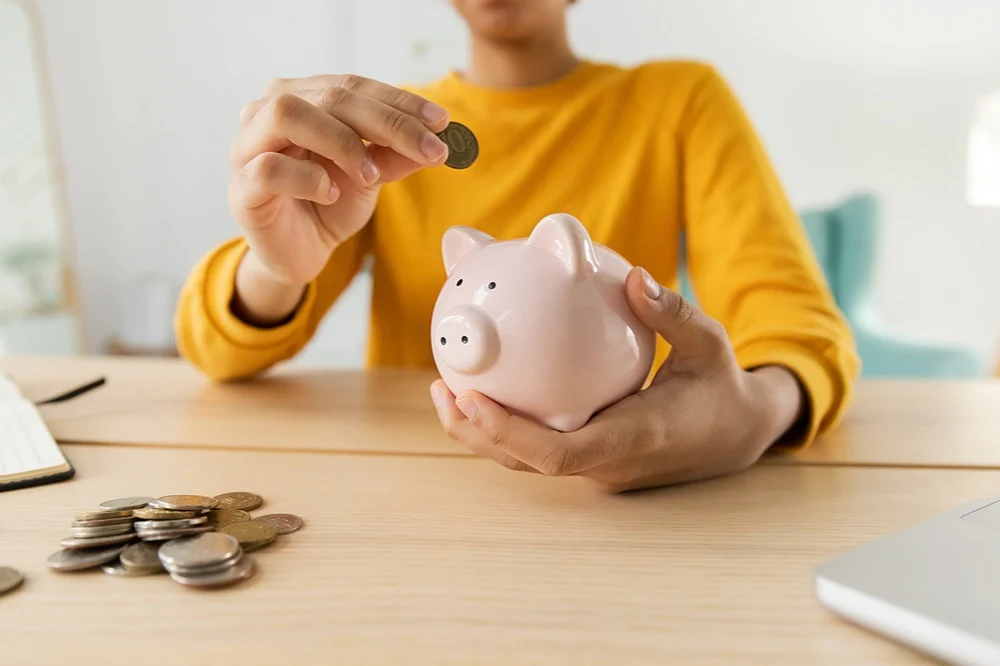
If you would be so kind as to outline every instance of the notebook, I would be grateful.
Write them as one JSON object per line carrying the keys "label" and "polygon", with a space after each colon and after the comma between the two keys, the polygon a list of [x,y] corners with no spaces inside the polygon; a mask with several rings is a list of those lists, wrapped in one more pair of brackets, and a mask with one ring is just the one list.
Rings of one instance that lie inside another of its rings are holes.
{"label": "notebook", "polygon": [[16,385],[6,375],[0,374],[0,491],[10,490],[60,481],[71,478],[74,474],[74,468],[64,456],[45,424],[38,410],[32,402],[23,397]]}

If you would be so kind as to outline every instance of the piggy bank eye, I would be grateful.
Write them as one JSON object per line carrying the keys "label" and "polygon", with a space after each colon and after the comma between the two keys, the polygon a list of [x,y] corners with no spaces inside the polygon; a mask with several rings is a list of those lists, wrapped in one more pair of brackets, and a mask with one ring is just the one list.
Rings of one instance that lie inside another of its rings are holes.
{"label": "piggy bank eye", "polygon": [[496,288],[496,284],[495,282],[491,282],[487,285],[487,289],[492,290]]}
{"label": "piggy bank eye", "polygon": [[463,283],[463,279],[460,278],[456,283],[456,286],[461,286]]}

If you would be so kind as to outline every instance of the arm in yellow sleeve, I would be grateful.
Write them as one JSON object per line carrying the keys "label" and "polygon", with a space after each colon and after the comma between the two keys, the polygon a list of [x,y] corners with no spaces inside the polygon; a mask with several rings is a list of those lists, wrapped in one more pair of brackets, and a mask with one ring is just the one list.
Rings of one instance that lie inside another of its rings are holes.
{"label": "arm in yellow sleeve", "polygon": [[745,370],[766,365],[784,366],[796,375],[808,396],[806,427],[788,445],[806,447],[816,436],[838,422],[849,404],[860,367],[851,331],[835,302],[800,221],[790,205],[752,125],[723,78],[708,67],[694,88],[680,131],[684,163],[684,197],[688,271],[702,308],[726,327],[740,364]]}
{"label": "arm in yellow sleeve", "polygon": [[280,326],[265,328],[252,327],[235,316],[230,307],[234,293],[237,268],[248,247],[242,238],[226,242],[202,259],[189,277],[182,291],[175,317],[175,333],[180,354],[215,380],[230,380],[252,376],[294,356],[310,341],[323,317],[357,273],[369,249],[370,225],[337,248],[318,277],[308,285],[303,299],[292,318]]}

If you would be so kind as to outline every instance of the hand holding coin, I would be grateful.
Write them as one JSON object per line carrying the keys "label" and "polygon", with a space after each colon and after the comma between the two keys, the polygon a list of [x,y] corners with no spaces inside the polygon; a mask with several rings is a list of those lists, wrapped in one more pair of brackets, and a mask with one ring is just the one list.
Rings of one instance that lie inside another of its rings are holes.
{"label": "hand holding coin", "polygon": [[398,180],[422,168],[442,166],[448,156],[448,146],[436,135],[448,126],[447,110],[415,94],[381,82],[354,75],[329,75],[273,81],[260,99],[250,102],[240,115],[241,132],[231,148],[230,206],[259,265],[283,283],[304,286],[317,276],[335,247],[361,230],[371,218],[381,184]]}

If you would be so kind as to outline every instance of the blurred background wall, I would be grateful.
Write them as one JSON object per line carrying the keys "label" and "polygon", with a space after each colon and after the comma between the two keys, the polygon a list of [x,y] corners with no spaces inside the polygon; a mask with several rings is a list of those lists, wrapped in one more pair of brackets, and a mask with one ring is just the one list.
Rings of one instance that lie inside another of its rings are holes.
{"label": "blurred background wall", "polygon": [[[882,204],[874,302],[885,323],[901,330],[968,347],[986,359],[995,358],[1000,334],[1000,208],[975,208],[966,201],[967,139],[977,99],[1000,87],[1000,3],[995,0],[841,0],[833,4],[792,0],[581,0],[572,12],[571,39],[582,56],[627,64],[654,58],[695,58],[713,62],[733,85],[761,133],[794,204],[800,209],[831,205],[857,191],[875,192]],[[169,345],[173,296],[191,267],[210,247],[237,232],[226,206],[227,158],[241,106],[257,96],[270,78],[350,71],[396,83],[424,81],[464,62],[465,42],[462,25],[443,0],[38,0],[61,143],[88,351],[103,352],[113,343],[142,347]],[[362,275],[336,308],[300,362],[348,366],[361,364],[369,283]]]}

